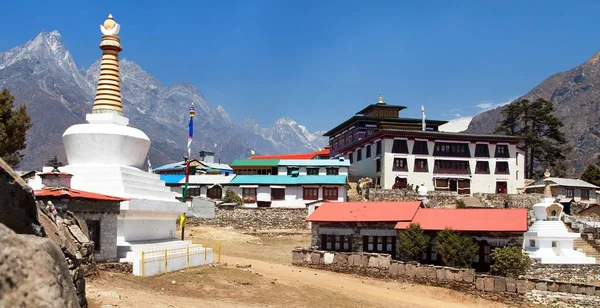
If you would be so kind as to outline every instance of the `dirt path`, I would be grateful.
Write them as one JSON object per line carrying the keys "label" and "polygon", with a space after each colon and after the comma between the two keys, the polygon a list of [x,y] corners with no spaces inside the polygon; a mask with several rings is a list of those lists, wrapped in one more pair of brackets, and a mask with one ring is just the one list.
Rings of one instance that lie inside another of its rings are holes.
{"label": "dirt path", "polygon": [[386,281],[331,272],[271,263],[244,258],[223,256],[223,261],[229,264],[251,264],[251,270],[272,279],[277,279],[278,282],[288,284],[299,284],[326,289],[357,300],[367,299],[373,305],[389,307],[443,307],[448,308],[457,307],[507,307],[505,305],[484,300],[452,290],[436,287]]}

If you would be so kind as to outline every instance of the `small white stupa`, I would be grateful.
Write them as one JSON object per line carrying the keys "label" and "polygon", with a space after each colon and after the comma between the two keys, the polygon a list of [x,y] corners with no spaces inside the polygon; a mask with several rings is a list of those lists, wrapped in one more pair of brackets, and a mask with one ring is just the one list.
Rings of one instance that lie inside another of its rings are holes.
{"label": "small white stupa", "polygon": [[[158,175],[140,170],[144,163],[150,144],[148,136],[140,130],[129,126],[129,119],[123,116],[123,108],[121,98],[118,54],[122,49],[118,35],[121,26],[110,16],[100,27],[103,34],[100,46],[102,57],[96,95],[91,114],[86,115],[87,124],[79,124],[69,127],[62,136],[67,156],[68,164],[60,169],[73,175],[71,188],[108,195],[123,197],[130,200],[121,202],[116,233],[117,241],[117,253],[121,262],[133,262],[135,275],[140,273],[141,263],[141,252],[190,247],[196,250],[202,246],[193,244],[189,241],[181,241],[176,238],[176,222],[180,214],[187,211],[187,204],[177,200],[175,193],[168,188]],[[212,251],[202,249],[208,256],[194,254],[193,258],[199,258],[212,263]],[[169,270],[176,270],[179,262],[169,262]],[[145,264],[146,275],[153,272],[152,265]],[[182,265],[187,266],[189,260]]]}
{"label": "small white stupa", "polygon": [[536,260],[544,264],[592,264],[596,263],[594,257],[587,257],[584,253],[574,250],[573,246],[574,240],[581,236],[577,233],[570,233],[561,219],[563,212],[563,206],[559,203],[555,203],[551,193],[550,182],[550,173],[546,169],[545,176],[545,182],[544,197],[541,203],[533,205],[533,210],[535,217],[535,221],[524,234],[524,240],[523,247],[532,259]]}

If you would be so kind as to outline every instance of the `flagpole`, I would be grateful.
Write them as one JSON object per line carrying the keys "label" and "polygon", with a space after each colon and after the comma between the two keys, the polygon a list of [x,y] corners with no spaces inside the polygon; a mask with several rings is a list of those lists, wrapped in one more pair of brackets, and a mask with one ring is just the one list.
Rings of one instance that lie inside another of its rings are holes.
{"label": "flagpole", "polygon": [[[190,147],[193,136],[193,119],[195,116],[195,110],[194,103],[192,103],[189,111],[189,115],[190,119],[189,120],[188,139],[188,143],[187,147],[188,151],[188,156],[186,160],[186,165],[185,182],[183,191],[183,195],[182,202],[187,204],[187,200],[189,181],[190,164],[191,156],[191,151]],[[181,240],[184,240],[185,217],[185,213],[182,213],[182,217],[180,218],[181,232]]]}

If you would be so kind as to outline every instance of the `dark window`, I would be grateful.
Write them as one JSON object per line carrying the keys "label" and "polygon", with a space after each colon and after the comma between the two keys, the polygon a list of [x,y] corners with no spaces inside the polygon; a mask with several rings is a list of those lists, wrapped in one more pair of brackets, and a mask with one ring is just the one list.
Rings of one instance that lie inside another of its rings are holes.
{"label": "dark window", "polygon": [[220,186],[216,185],[212,186],[214,187],[208,188],[207,193],[207,197],[213,199],[221,199],[222,197],[222,189]]}
{"label": "dark window", "polygon": [[382,144],[381,140],[379,141],[377,141],[376,144],[376,155],[380,155],[381,153],[381,144]]}
{"label": "dark window", "polygon": [[408,154],[408,150],[407,141],[405,140],[394,140],[392,151],[392,153]]}
{"label": "dark window", "polygon": [[407,163],[407,159],[405,158],[394,158],[393,172],[394,171],[408,171]]}
{"label": "dark window", "polygon": [[339,169],[337,168],[326,168],[326,175],[339,175]]}
{"label": "dark window", "polygon": [[319,168],[307,168],[307,175],[319,175]]}
{"label": "dark window", "polygon": [[358,161],[362,160],[362,149],[359,148],[357,151],[357,156],[356,160]]}
{"label": "dark window", "polygon": [[489,152],[489,146],[486,144],[476,144],[475,153],[475,157],[490,157]]}
{"label": "dark window", "polygon": [[438,178],[436,179],[435,180],[435,189],[438,190],[448,190],[449,188],[449,180],[447,179],[442,179]]}
{"label": "dark window", "polygon": [[565,190],[565,194],[567,198],[573,198],[574,196],[574,189],[570,188],[566,188]]}
{"label": "dark window", "polygon": [[470,169],[468,161],[462,161],[440,160],[436,160],[434,164],[434,173],[453,174],[470,174]]}
{"label": "dark window", "polygon": [[303,188],[303,199],[306,200],[317,200],[318,198],[318,188],[305,188],[307,187]]}
{"label": "dark window", "polygon": [[421,141],[415,140],[412,154],[420,154],[427,155],[429,154],[428,149],[427,141]]}
{"label": "dark window", "polygon": [[367,158],[371,157],[371,145],[367,145],[366,147],[366,151],[365,156]]}
{"label": "dark window", "polygon": [[510,157],[508,147],[507,145],[496,145],[495,156],[497,158],[508,158]]}
{"label": "dark window", "polygon": [[351,165],[353,162],[353,158],[354,154],[355,153],[351,152],[349,154],[349,161]]}
{"label": "dark window", "polygon": [[322,234],[321,237],[321,250],[333,251],[348,252],[352,250],[351,239],[351,235],[326,235]]}
{"label": "dark window", "polygon": [[287,170],[287,175],[291,175],[293,173],[291,172],[298,171],[299,171],[299,168],[295,167],[288,167]]}
{"label": "dark window", "polygon": [[468,144],[462,143],[448,143],[436,142],[434,150],[434,156],[460,157],[470,157],[470,153],[469,149]]}
{"label": "dark window", "polygon": [[496,174],[507,174],[509,173],[509,169],[508,162],[496,162]]}
{"label": "dark window", "polygon": [[414,172],[428,172],[428,168],[427,159],[415,159]]}
{"label": "dark window", "polygon": [[476,162],[476,166],[475,173],[478,174],[489,174],[489,162],[487,161],[478,161]]}
{"label": "dark window", "polygon": [[285,188],[271,188],[271,200],[284,200],[285,198]]}
{"label": "dark window", "polygon": [[200,196],[201,194],[201,188],[199,187],[190,187],[188,188],[187,197]]}
{"label": "dark window", "polygon": [[242,191],[242,199],[244,203],[255,203],[256,201],[257,189],[255,188],[243,188]]}
{"label": "dark window", "polygon": [[84,221],[86,222],[89,234],[89,239],[93,241],[94,243],[94,251],[99,252],[101,248],[101,244],[100,239],[101,239],[100,232],[101,232],[100,227],[100,221],[98,220],[88,220]]}
{"label": "dark window", "polygon": [[336,187],[324,187],[323,190],[323,199],[328,200],[338,200],[338,188]]}
{"label": "dark window", "polygon": [[378,159],[376,161],[376,172],[380,172],[381,170],[381,161],[382,160]]}
{"label": "dark window", "polygon": [[584,200],[589,200],[589,190],[583,189],[580,191],[581,195],[581,199]]}
{"label": "dark window", "polygon": [[396,252],[396,236],[363,236],[363,251],[368,252],[388,253],[395,256]]}

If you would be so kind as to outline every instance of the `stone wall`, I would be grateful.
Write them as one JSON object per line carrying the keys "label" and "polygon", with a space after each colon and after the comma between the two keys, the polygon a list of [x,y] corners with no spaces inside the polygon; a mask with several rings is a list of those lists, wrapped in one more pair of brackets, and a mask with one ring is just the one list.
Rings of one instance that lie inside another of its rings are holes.
{"label": "stone wall", "polygon": [[191,224],[208,225],[222,227],[233,227],[237,229],[250,230],[281,229],[308,229],[308,224],[305,220],[307,216],[307,208],[238,208],[228,209],[216,208],[214,218],[189,218],[188,222]]}
{"label": "stone wall", "polygon": [[82,220],[86,221],[95,220],[100,221],[100,241],[99,245],[100,249],[94,246],[94,257],[96,262],[113,262],[117,261],[117,224],[118,222],[116,214],[102,213],[78,213],[77,217]]}
{"label": "stone wall", "polygon": [[[418,196],[414,190],[404,189],[369,189],[367,195],[368,201],[416,201]],[[426,207],[437,208],[446,205],[455,204],[456,200],[458,196],[449,192],[437,191],[433,191],[428,193],[427,199],[425,203]]]}
{"label": "stone wall", "polygon": [[455,289],[468,293],[493,295],[498,296],[506,303],[513,304],[530,291],[549,292],[559,292],[592,296],[592,302],[600,304],[600,287],[583,283],[553,280],[529,278],[522,278],[518,279],[477,274],[474,269],[444,267],[392,260],[391,256],[386,254],[364,253],[341,253],[298,248],[293,250],[292,257],[292,265],[303,266],[374,277],[400,279]]}
{"label": "stone wall", "polygon": [[543,196],[542,194],[497,194],[475,193],[474,192],[473,196],[479,199],[485,207],[490,207],[503,208],[506,200],[508,200],[510,208],[522,208],[531,209],[534,204],[539,203]]}
{"label": "stone wall", "polygon": [[600,264],[534,264],[531,268],[526,277],[572,282],[596,284],[600,283]]}

